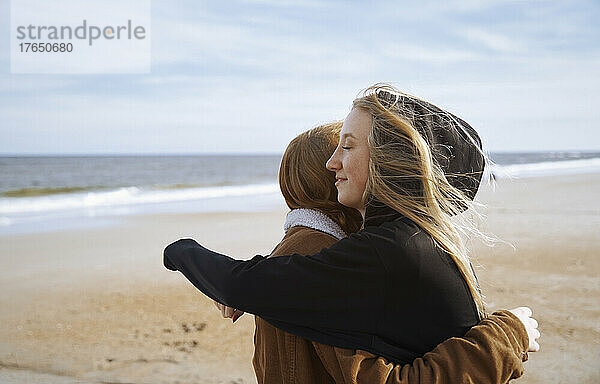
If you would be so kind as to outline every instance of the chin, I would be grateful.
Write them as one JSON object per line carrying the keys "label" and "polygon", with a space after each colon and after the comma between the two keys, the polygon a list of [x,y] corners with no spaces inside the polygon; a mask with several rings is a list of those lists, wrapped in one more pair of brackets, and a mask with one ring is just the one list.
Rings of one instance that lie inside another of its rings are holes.
{"label": "chin", "polygon": [[351,199],[346,198],[345,196],[341,195],[338,194],[338,202],[343,205],[347,207],[354,208],[356,208],[356,202]]}
{"label": "chin", "polygon": [[342,194],[339,193],[339,190],[338,192],[338,197],[337,199],[339,203],[345,206],[347,206],[347,201]]}

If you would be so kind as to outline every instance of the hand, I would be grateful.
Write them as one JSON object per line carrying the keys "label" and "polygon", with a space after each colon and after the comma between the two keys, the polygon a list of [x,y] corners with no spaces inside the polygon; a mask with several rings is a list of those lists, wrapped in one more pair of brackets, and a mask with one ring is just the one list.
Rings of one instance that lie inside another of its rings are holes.
{"label": "hand", "polygon": [[226,318],[232,318],[232,322],[235,323],[235,321],[245,313],[245,312],[224,305],[214,300],[213,300],[216,306],[221,312],[223,317]]}
{"label": "hand", "polygon": [[532,310],[527,307],[518,307],[509,311],[519,318],[525,327],[529,338],[529,343],[528,352],[535,352],[539,351],[540,347],[536,339],[540,338],[540,333],[537,328],[538,328],[538,322],[532,317]]}

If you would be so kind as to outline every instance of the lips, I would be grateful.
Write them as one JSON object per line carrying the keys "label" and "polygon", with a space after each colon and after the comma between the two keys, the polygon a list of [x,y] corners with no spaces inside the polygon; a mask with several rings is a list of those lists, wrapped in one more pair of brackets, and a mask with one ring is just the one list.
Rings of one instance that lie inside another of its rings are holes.
{"label": "lips", "polygon": [[346,178],[342,178],[336,177],[336,180],[335,185],[337,186],[343,182],[347,181],[347,179]]}

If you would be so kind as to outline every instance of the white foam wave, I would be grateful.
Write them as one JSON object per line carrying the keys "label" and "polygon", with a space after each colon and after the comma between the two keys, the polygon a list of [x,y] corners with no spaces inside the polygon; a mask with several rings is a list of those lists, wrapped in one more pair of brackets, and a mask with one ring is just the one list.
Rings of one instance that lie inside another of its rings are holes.
{"label": "white foam wave", "polygon": [[[279,194],[278,184],[253,184],[247,185],[157,190],[146,190],[136,187],[121,188],[110,191],[103,191],[72,193],[34,197],[6,197],[0,198],[0,226],[9,226],[15,218],[23,215],[42,214],[70,210],[86,210],[93,215],[95,208],[111,208],[113,213],[125,213],[130,207],[151,204],[192,201],[216,198],[242,198],[246,196],[262,196],[270,194]],[[489,177],[492,172],[496,178],[513,178],[567,174],[600,172],[600,158],[575,160],[494,166],[486,167],[484,178]]]}
{"label": "white foam wave", "polygon": [[600,173],[600,158],[593,158],[591,159],[584,159],[560,161],[505,165],[503,166],[498,165],[489,167],[486,167],[486,173],[483,177],[489,176],[492,172],[496,178],[512,178],[527,177],[546,176],[567,174]]}
{"label": "white foam wave", "polygon": [[252,185],[193,188],[174,190],[145,190],[135,187],[122,188],[110,191],[62,194],[58,195],[26,198],[0,198],[0,215],[7,215],[36,213],[65,210],[123,206],[208,199],[258,195],[273,193],[277,193],[279,189],[277,184],[256,184]]}

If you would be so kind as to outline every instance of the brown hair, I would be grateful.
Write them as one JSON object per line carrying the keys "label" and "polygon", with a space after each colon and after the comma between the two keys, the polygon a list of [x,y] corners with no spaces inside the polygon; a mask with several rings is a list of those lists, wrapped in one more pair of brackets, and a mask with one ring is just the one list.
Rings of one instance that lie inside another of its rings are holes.
{"label": "brown hair", "polygon": [[334,173],[326,169],[325,164],[334,151],[337,145],[342,125],[341,120],[331,123],[322,125],[305,132],[293,139],[288,146],[282,158],[279,173],[279,185],[286,203],[290,209],[306,208],[319,210],[337,223],[348,234],[358,231],[362,225],[362,216],[358,210],[344,206],[337,201],[337,189],[335,185],[335,177]]}
{"label": "brown hair", "polygon": [[450,184],[440,165],[432,155],[432,149],[427,141],[418,130],[410,117],[413,112],[400,103],[386,103],[383,99],[385,95],[394,94],[408,98],[413,97],[402,93],[386,84],[372,86],[366,90],[363,96],[353,101],[353,108],[360,108],[371,114],[373,121],[367,142],[370,150],[369,175],[365,192],[365,198],[377,200],[412,220],[433,238],[435,244],[449,253],[467,284],[481,318],[486,316],[484,301],[471,265],[469,255],[459,232],[466,228],[477,234],[475,227],[460,226],[454,221],[459,219],[464,208],[473,206],[473,202],[459,189]]}

